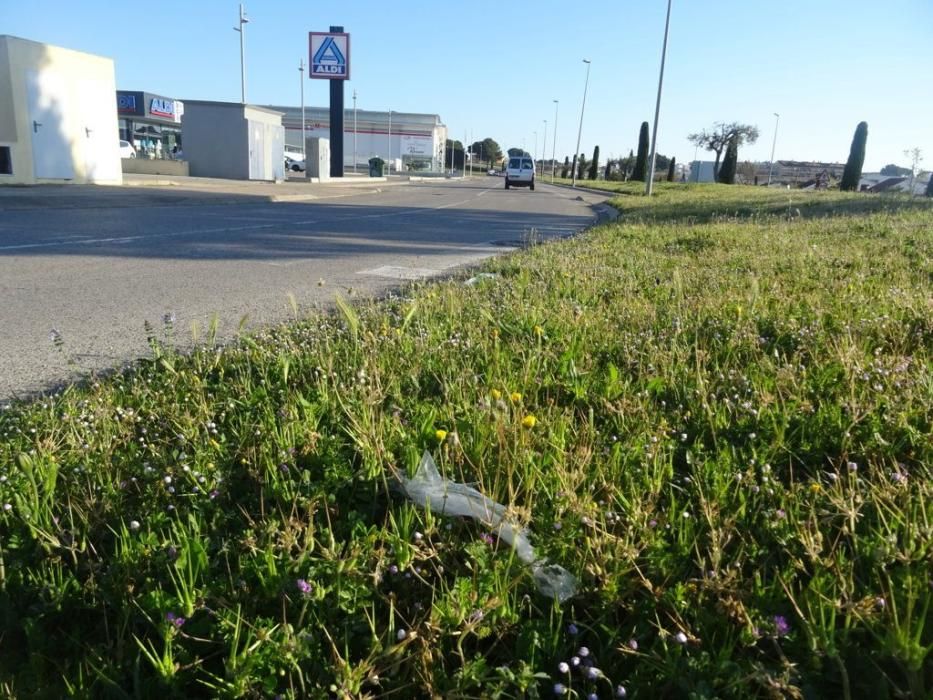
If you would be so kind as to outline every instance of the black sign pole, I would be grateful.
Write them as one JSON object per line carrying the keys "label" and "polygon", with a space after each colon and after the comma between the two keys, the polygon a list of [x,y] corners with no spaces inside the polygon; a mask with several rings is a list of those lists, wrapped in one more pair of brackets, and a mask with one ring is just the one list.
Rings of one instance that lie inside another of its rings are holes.
{"label": "black sign pole", "polygon": [[[330,79],[330,177],[343,177],[344,157],[343,139],[344,135],[344,79]],[[344,31],[343,26],[331,26],[329,32],[340,33]]]}

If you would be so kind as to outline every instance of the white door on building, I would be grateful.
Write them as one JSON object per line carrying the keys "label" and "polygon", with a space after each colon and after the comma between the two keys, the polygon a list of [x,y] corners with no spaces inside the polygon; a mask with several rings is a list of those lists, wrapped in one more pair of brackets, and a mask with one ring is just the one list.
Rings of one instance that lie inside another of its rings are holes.
{"label": "white door on building", "polygon": [[120,182],[122,178],[122,168],[119,151],[119,133],[109,99],[111,91],[106,83],[88,80],[81,82],[79,92],[82,97],[82,104],[79,112],[82,122],[80,136],[83,136],[85,170],[87,182]]}
{"label": "white door on building", "polygon": [[255,180],[266,180],[265,164],[266,160],[265,149],[265,131],[264,124],[260,122],[250,122],[252,137],[250,141],[250,179]]}
{"label": "white door on building", "polygon": [[50,70],[27,72],[26,82],[34,167],[34,177],[45,179],[62,179],[66,180],[74,178],[73,156],[67,133],[65,116],[71,107],[68,103],[68,92],[66,82],[62,75]]}

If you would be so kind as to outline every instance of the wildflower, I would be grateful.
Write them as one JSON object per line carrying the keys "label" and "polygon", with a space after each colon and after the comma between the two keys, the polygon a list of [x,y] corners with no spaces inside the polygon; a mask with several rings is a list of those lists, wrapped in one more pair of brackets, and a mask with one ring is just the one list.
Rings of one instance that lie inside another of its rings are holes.
{"label": "wildflower", "polygon": [[615,696],[618,698],[625,698],[627,695],[627,691],[625,687],[619,684],[616,688]]}
{"label": "wildflower", "polygon": [[484,618],[484,614],[482,610],[477,609],[471,614],[469,618],[469,622],[475,624],[479,622]]}
{"label": "wildflower", "polygon": [[523,418],[521,423],[524,428],[529,429],[533,428],[536,424],[537,420],[534,415],[529,414]]}
{"label": "wildflower", "polygon": [[675,636],[675,641],[682,645],[684,645],[687,643],[688,639],[685,633],[680,630]]}
{"label": "wildflower", "polygon": [[775,514],[778,519],[784,519],[786,516],[786,512],[782,509],[778,509],[775,513]]}
{"label": "wildflower", "polygon": [[490,396],[491,396],[493,400],[499,400],[502,396],[501,392],[497,389],[492,389],[490,392]]}
{"label": "wildflower", "polygon": [[218,496],[220,492],[216,489],[214,489],[209,493],[209,497],[212,501],[213,500]]}
{"label": "wildflower", "polygon": [[565,674],[569,673],[570,668],[567,662],[561,661],[558,665],[558,669],[560,673]]}
{"label": "wildflower", "polygon": [[886,600],[882,597],[877,597],[875,600],[875,608],[880,611],[885,609],[886,605]]}
{"label": "wildflower", "polygon": [[435,430],[435,436],[438,442],[443,442],[446,438],[448,434],[447,430],[440,429]]}
{"label": "wildflower", "polygon": [[310,594],[311,590],[311,585],[306,580],[302,579],[297,579],[296,586],[300,592],[304,595]]}
{"label": "wildflower", "polygon": [[[129,521],[129,529],[132,531],[137,531],[140,527],[140,523],[135,520]],[[4,507],[5,510],[8,510],[7,506],[10,504],[6,504]]]}
{"label": "wildflower", "polygon": [[849,472],[856,472],[858,468],[858,465],[854,462],[851,461],[847,462],[847,468]]}
{"label": "wildflower", "polygon": [[810,485],[809,489],[811,493],[816,494],[820,493],[821,489],[821,487],[819,483],[814,482]]}
{"label": "wildflower", "polygon": [[786,636],[790,631],[790,626],[785,617],[776,614],[773,619],[776,635],[780,637]]}
{"label": "wildflower", "polygon": [[522,394],[518,392],[512,392],[510,395],[510,399],[513,403],[517,403],[521,402],[522,398]]}
{"label": "wildflower", "polygon": [[599,697],[597,693],[594,692],[587,695],[587,700],[599,700]]}
{"label": "wildflower", "polygon": [[577,626],[573,623],[569,623],[567,626],[567,631],[571,636],[575,636],[577,635],[579,631]]}
{"label": "wildflower", "polygon": [[628,645],[631,650],[636,651],[638,650],[638,644],[637,640],[633,638],[629,640]]}
{"label": "wildflower", "polygon": [[602,674],[598,668],[594,667],[587,668],[587,678],[590,680],[596,680],[600,678]]}
{"label": "wildflower", "polygon": [[398,641],[402,641],[408,636],[407,631],[403,629],[399,629],[396,636]]}
{"label": "wildflower", "polygon": [[571,667],[576,668],[580,666],[581,660],[579,656],[573,656],[570,661],[570,663]]}
{"label": "wildflower", "polygon": [[494,544],[494,540],[493,536],[489,533],[483,533],[481,536],[482,541],[486,543],[487,545],[491,546]]}
{"label": "wildflower", "polygon": [[579,657],[584,658],[588,656],[589,656],[590,652],[588,648],[584,646],[583,646],[579,648],[578,652],[577,652]]}
{"label": "wildflower", "polygon": [[562,696],[562,695],[566,694],[567,690],[565,686],[560,683],[556,683],[553,687],[553,693],[558,696]]}
{"label": "wildflower", "polygon": [[398,574],[399,570],[398,566],[394,564],[389,567],[389,573],[394,575]]}
{"label": "wildflower", "polygon": [[172,480],[172,477],[168,475],[166,475],[163,479],[164,483],[167,484],[171,484]]}
{"label": "wildflower", "polygon": [[534,333],[539,336],[543,335],[544,331],[543,327],[539,325],[535,325],[533,329]]}
{"label": "wildflower", "polygon": [[[3,505],[3,509],[6,513],[7,512],[11,511],[13,506],[9,503],[4,503]],[[138,527],[138,522],[137,525]]]}
{"label": "wildflower", "polygon": [[186,619],[172,612],[168,612],[165,617],[166,621],[178,628],[182,627],[185,623]]}

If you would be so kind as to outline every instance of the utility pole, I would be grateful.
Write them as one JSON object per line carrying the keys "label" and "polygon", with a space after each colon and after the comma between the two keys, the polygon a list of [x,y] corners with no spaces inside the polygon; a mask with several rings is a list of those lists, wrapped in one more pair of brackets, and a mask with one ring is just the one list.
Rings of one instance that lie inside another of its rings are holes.
{"label": "utility pole", "polygon": [[357,171],[357,92],[354,88],[353,95],[354,125],[354,146],[353,167],[354,175]]}
{"label": "utility pole", "polygon": [[546,142],[548,121],[543,119],[544,125],[544,135],[542,145],[542,165],[541,174],[543,178],[545,172],[545,168],[544,159],[546,156]]}
{"label": "utility pole", "polygon": [[582,137],[582,127],[588,83],[591,61],[587,59],[583,59],[583,61],[587,66],[585,85],[581,110],[580,122],[578,132],[578,137],[573,162],[572,187],[576,187],[576,177],[577,169],[576,165],[579,154],[581,135]]}
{"label": "utility pole", "polygon": [[232,29],[240,33],[240,53],[241,75],[241,103],[246,105],[246,85],[245,62],[245,29],[244,25],[250,21],[246,17],[243,4],[239,4],[239,19],[238,26]]}
{"label": "utility pole", "polygon": [[656,109],[652,136],[650,161],[648,179],[646,185],[646,195],[651,196],[653,188],[653,181],[655,172],[656,144],[662,88],[668,36],[669,23],[671,8],[671,0],[668,0],[662,54],[656,105]]}
{"label": "utility pole", "polygon": [[773,113],[776,118],[772,149],[771,155],[771,159],[769,167],[768,186],[770,186],[772,179],[773,168],[774,162],[774,158],[776,146],[776,142],[780,115],[777,113]]}
{"label": "utility pole", "polygon": [[305,152],[306,132],[305,106],[304,97],[304,62],[301,58],[299,69],[300,75],[301,115],[301,150],[303,154],[305,154],[305,162],[307,168],[307,155]]}
{"label": "utility pole", "polygon": [[556,141],[557,135],[558,113],[559,101],[560,100],[554,99],[555,107],[554,132],[552,140],[552,166],[551,181],[553,185],[555,174]]}

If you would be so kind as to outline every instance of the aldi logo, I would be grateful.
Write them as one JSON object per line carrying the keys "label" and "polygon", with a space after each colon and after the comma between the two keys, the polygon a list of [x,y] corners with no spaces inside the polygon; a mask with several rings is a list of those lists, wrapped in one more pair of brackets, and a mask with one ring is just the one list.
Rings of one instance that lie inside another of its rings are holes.
{"label": "aldi logo", "polygon": [[350,76],[350,42],[348,33],[318,32],[310,32],[310,68],[309,77],[314,79],[347,80]]}

